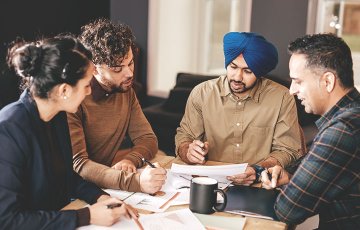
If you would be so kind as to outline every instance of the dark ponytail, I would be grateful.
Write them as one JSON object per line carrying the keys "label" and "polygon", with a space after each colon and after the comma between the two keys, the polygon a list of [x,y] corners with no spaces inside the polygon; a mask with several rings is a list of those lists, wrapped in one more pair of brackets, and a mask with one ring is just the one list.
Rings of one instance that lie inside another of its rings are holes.
{"label": "dark ponytail", "polygon": [[91,53],[76,39],[70,36],[59,36],[57,37],[40,41],[36,44],[32,43],[23,45],[19,47],[10,49],[8,60],[10,64],[14,67],[17,73],[26,80],[27,84],[26,85],[34,95],[43,98],[48,98],[50,92],[53,87],[59,84],[66,83],[70,85],[75,86],[79,80],[83,78],[91,59]]}
{"label": "dark ponytail", "polygon": [[18,74],[23,77],[37,76],[37,74],[40,70],[42,59],[42,51],[41,47],[38,47],[32,44],[30,44],[22,47],[17,50],[18,54],[14,56],[12,60],[14,67],[15,67]]}

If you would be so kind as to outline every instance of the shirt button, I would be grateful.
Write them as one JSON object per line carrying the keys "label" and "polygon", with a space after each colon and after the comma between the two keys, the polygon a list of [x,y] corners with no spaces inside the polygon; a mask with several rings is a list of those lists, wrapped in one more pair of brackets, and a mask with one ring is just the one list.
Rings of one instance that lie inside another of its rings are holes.
{"label": "shirt button", "polygon": [[238,101],[238,105],[241,105],[243,103],[239,102]]}
{"label": "shirt button", "polygon": [[241,144],[236,144],[236,147],[239,147],[240,145]]}
{"label": "shirt button", "polygon": [[237,126],[240,126],[240,123],[236,123]]}

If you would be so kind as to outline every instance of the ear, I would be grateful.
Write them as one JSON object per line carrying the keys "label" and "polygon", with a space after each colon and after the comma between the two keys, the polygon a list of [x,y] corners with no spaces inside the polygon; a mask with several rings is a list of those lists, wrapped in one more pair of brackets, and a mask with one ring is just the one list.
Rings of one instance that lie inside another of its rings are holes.
{"label": "ear", "polygon": [[65,100],[69,98],[70,96],[71,98],[72,92],[73,90],[71,86],[65,83],[61,83],[63,84],[60,84],[57,90],[57,96],[61,98],[59,99]]}
{"label": "ear", "polygon": [[330,93],[334,90],[336,81],[336,75],[335,77],[334,73],[330,72],[325,72],[324,75],[323,75],[326,88],[327,92]]}

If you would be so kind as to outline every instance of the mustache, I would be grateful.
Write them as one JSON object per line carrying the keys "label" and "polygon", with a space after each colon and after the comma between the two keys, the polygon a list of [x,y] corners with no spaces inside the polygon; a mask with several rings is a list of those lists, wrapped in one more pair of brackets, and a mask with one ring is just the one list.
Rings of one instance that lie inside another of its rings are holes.
{"label": "mustache", "polygon": [[230,83],[233,82],[237,84],[241,84],[245,85],[246,84],[242,81],[240,81],[230,80]]}

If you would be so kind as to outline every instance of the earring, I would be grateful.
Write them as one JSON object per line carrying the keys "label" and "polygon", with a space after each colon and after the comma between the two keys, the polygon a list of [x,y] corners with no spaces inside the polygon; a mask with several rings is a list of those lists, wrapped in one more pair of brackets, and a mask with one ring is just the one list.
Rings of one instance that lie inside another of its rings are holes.
{"label": "earring", "polygon": [[66,94],[65,96],[64,94],[63,99],[66,100],[67,98]]}

